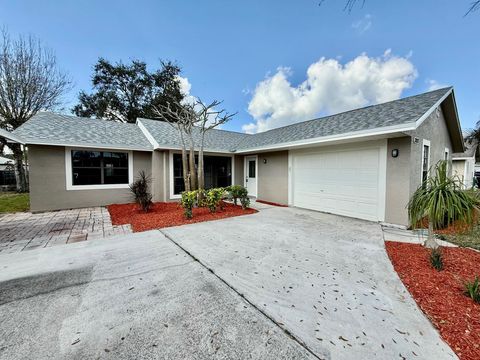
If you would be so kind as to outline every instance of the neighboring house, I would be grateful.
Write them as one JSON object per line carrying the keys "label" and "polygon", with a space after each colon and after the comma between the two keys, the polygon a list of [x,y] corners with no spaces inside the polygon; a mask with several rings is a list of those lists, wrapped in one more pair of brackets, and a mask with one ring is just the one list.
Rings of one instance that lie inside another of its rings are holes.
{"label": "neighboring house", "polygon": [[0,190],[5,191],[14,189],[16,185],[16,181],[14,167],[14,160],[4,157],[0,156]]}
{"label": "neighboring house", "polygon": [[467,143],[465,145],[466,151],[459,153],[452,153],[452,174],[457,176],[459,179],[463,188],[467,189],[472,187],[474,185],[473,181],[475,174],[475,167],[478,149],[476,142],[471,144]]}
{"label": "neighboring house", "polygon": [[[408,225],[406,206],[411,195],[427,177],[430,167],[440,160],[450,159],[450,154],[464,151],[464,144],[456,107],[453,88],[446,88],[419,95],[287,126],[252,135],[214,129],[206,135],[205,174],[207,186],[245,185],[252,196],[262,200],[369,220],[395,224]],[[183,186],[179,135],[168,123],[138,118],[136,125],[47,113],[40,113],[10,134],[4,132],[0,134],[14,141],[28,145],[30,173],[30,198],[32,211],[37,211],[105,205],[132,201],[128,187],[141,169],[152,175],[152,193],[155,201],[170,201],[179,199]]]}

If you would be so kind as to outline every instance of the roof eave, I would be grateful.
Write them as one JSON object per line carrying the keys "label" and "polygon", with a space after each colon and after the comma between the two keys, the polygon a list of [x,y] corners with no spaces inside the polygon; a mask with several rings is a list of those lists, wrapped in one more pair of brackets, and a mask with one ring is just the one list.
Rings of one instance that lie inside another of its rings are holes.
{"label": "roof eave", "polygon": [[144,151],[149,152],[153,151],[153,148],[142,147],[111,144],[75,143],[59,142],[45,141],[31,140],[27,140],[22,144],[29,145],[52,146],[57,146],[77,148],[96,149],[116,150],[137,151]]}
{"label": "roof eave", "polygon": [[415,123],[411,123],[409,124],[405,124],[373,129],[371,129],[364,131],[360,131],[320,137],[276,144],[265,146],[237,150],[235,154],[246,154],[250,153],[280,150],[284,150],[319,145],[329,145],[337,143],[354,142],[358,141],[400,136],[408,136],[404,133],[415,129]]}
{"label": "roof eave", "polygon": [[11,142],[22,144],[25,144],[25,140],[20,136],[13,134],[13,133],[3,129],[0,129],[0,137],[2,137],[8,140]]}

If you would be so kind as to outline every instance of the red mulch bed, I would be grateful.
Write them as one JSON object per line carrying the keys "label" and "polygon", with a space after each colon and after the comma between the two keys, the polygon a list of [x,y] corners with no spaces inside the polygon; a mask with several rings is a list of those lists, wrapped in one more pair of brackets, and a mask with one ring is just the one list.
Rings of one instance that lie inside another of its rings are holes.
{"label": "red mulch bed", "polygon": [[[471,230],[472,226],[462,221],[456,220],[447,227],[441,229],[437,229],[433,231],[438,234],[449,235],[464,233]],[[474,210],[473,221],[472,223],[474,224],[478,223],[480,215],[478,210]],[[428,218],[424,218],[421,222],[422,228],[428,229]]]}
{"label": "red mulch bed", "polygon": [[288,205],[281,204],[273,202],[266,201],[262,200],[258,200],[257,198],[256,202],[265,204],[279,207],[288,207]]}
{"label": "red mulch bed", "polygon": [[395,269],[419,306],[438,329],[443,338],[462,360],[480,360],[480,304],[475,303],[472,299],[463,294],[463,281],[472,280],[476,275],[480,276],[480,253],[470,249],[460,248],[442,248],[444,265],[444,270],[438,272],[432,268],[429,261],[429,250],[420,245],[394,242],[386,242],[386,249]]}
{"label": "red mulch bed", "polygon": [[244,210],[240,207],[226,202],[223,210],[218,209],[216,213],[212,213],[206,208],[193,208],[193,219],[186,219],[182,208],[179,203],[173,202],[167,203],[160,202],[154,203],[148,214],[140,210],[136,204],[116,204],[107,206],[109,213],[110,213],[113,225],[131,224],[133,231],[138,232],[161,228],[169,227],[200,222],[220,219],[237,216],[256,213],[257,211],[249,208]]}

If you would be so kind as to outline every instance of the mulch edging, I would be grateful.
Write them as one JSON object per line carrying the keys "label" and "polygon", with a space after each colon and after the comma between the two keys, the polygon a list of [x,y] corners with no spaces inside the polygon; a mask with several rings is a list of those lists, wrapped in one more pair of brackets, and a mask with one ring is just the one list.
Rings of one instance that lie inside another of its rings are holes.
{"label": "mulch edging", "polygon": [[464,295],[463,280],[473,280],[475,275],[480,276],[480,253],[468,249],[442,247],[444,270],[437,271],[431,267],[429,260],[429,250],[420,245],[395,242],[385,242],[387,252],[396,271],[418,305],[439,331],[442,337],[462,360],[480,360],[480,304],[475,303],[472,299]]}
{"label": "mulch edging", "polygon": [[116,204],[107,206],[113,225],[118,225],[131,224],[133,231],[138,232],[181,225],[214,220],[256,213],[258,211],[250,208],[245,210],[238,206],[225,202],[223,210],[218,209],[215,213],[211,213],[208,208],[193,208],[193,219],[185,219],[183,208],[178,203],[174,202],[164,203],[166,202],[158,202],[153,204],[151,210],[147,213],[139,210],[138,205],[133,203],[127,204]]}

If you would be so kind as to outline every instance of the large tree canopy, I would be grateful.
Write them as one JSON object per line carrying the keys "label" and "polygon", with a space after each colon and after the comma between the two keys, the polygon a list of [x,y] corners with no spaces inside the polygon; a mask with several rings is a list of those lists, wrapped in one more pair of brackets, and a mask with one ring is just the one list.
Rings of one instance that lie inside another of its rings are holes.
{"label": "large tree canopy", "polygon": [[178,78],[180,67],[171,62],[161,62],[161,68],[151,72],[147,68],[146,62],[134,60],[129,64],[124,64],[120,62],[113,64],[106,59],[100,58],[94,68],[92,79],[93,92],[89,94],[84,91],[79,92],[79,103],[71,111],[78,116],[99,118],[124,122],[134,123],[138,117],[154,118],[153,108],[163,106],[168,102],[178,103],[183,99]]}

